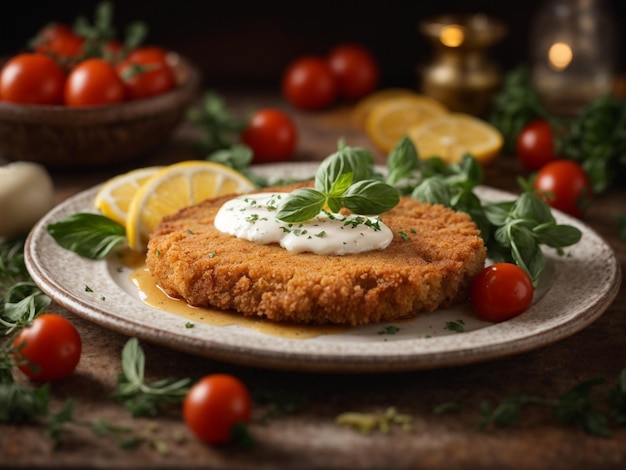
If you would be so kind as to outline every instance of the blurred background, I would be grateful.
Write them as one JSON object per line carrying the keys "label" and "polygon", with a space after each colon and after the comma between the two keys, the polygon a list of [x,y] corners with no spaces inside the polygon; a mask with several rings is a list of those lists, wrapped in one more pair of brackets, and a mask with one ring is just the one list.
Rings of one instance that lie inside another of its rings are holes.
{"label": "blurred background", "polygon": [[[315,2],[251,1],[128,0],[112,2],[115,10],[115,24],[120,32],[131,22],[142,19],[149,27],[148,43],[157,44],[178,51],[196,62],[202,71],[205,86],[213,88],[242,86],[259,87],[277,87],[283,70],[290,61],[303,54],[324,54],[336,43],[348,41],[360,42],[370,48],[378,58],[382,69],[382,87],[394,86],[417,87],[416,66],[427,61],[432,53],[432,45],[418,30],[418,23],[428,17],[445,13],[483,13],[501,20],[507,27],[509,33],[488,52],[504,71],[530,59],[530,26],[539,9],[546,2],[539,0],[527,0],[523,2],[467,1],[442,0],[427,2],[388,1],[377,3],[319,0]],[[9,55],[21,49],[42,25],[55,20],[70,23],[80,14],[92,19],[98,1],[83,0],[58,2],[44,1],[28,1],[4,3],[0,16],[0,54]],[[617,25],[623,24],[626,19],[626,2],[607,2]],[[620,52],[617,56],[619,70],[624,70],[624,60]],[[574,3],[589,2],[589,0],[564,0]]]}

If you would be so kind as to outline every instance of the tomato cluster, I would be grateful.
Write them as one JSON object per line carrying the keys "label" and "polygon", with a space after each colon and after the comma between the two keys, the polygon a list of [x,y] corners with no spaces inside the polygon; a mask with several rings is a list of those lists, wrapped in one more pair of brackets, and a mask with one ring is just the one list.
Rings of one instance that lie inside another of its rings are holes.
{"label": "tomato cluster", "polygon": [[138,46],[129,50],[117,41],[111,40],[93,42],[75,33],[69,26],[62,24],[51,24],[39,31],[30,51],[15,55],[6,62],[0,72],[0,100],[13,103],[35,105],[93,106],[110,105],[126,101],[146,98],[164,93],[174,88],[177,82],[174,72],[167,60],[167,50],[159,47]]}
{"label": "tomato cluster", "polygon": [[372,52],[364,46],[356,43],[345,43],[334,46],[326,57],[315,55],[308,55],[300,57],[291,62],[284,72],[281,85],[283,94],[292,105],[298,108],[308,110],[318,110],[327,108],[336,102],[339,98],[349,101],[355,101],[367,95],[377,88],[380,78],[380,67]]}
{"label": "tomato cluster", "polygon": [[522,167],[528,171],[537,172],[533,176],[533,187],[551,206],[564,212],[577,217],[582,217],[593,196],[592,188],[587,174],[579,163],[558,156],[555,134],[552,126],[546,119],[536,119],[525,126],[520,133],[516,142],[516,151],[518,160]]}

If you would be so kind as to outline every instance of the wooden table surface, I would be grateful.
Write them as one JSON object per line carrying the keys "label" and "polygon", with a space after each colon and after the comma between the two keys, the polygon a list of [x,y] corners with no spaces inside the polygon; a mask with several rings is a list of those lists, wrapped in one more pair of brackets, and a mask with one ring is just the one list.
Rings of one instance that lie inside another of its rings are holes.
{"label": "wooden table surface", "polygon": [[[598,320],[570,337],[532,351],[482,363],[433,370],[383,374],[335,374],[284,372],[223,363],[144,343],[148,379],[185,376],[196,378],[215,372],[235,373],[254,391],[270,391],[279,397],[276,403],[303,402],[293,413],[280,413],[267,420],[262,419],[270,410],[272,404],[257,398],[251,431],[258,444],[248,451],[232,446],[214,448],[201,444],[187,430],[175,408],[154,419],[134,418],[110,397],[120,370],[120,354],[127,337],[92,324],[56,306],[76,324],[84,341],[83,355],[75,375],[53,386],[53,409],[69,398],[77,399],[76,416],[84,420],[104,419],[113,424],[128,427],[147,438],[144,444],[131,451],[120,448],[112,439],[96,436],[81,427],[69,427],[58,448],[52,449],[44,428],[36,426],[0,426],[0,468],[229,468],[271,469],[278,468],[323,469],[341,468],[520,469],[626,468],[626,428],[617,428],[612,420],[612,437],[592,437],[578,427],[561,425],[547,408],[537,406],[522,410],[518,427],[478,429],[481,402],[487,400],[493,404],[520,393],[552,399],[589,378],[604,377],[607,385],[598,387],[598,409],[605,412],[608,402],[603,395],[626,365],[626,291],[623,280],[615,301]],[[335,150],[338,139],[344,137],[349,145],[373,148],[367,137],[351,125],[349,106],[318,113],[301,113],[291,109],[300,131],[297,160],[320,160]],[[183,125],[168,144],[150,158],[118,167],[89,172],[53,172],[57,202],[132,167],[196,158],[192,145],[198,134],[187,125]],[[596,199],[584,221],[602,236],[617,254],[622,271],[626,270],[626,241],[619,238],[614,216],[626,213],[626,189],[623,184]],[[342,412],[384,413],[390,406],[412,418],[412,430],[392,427],[388,433],[373,432],[367,436],[334,421]],[[486,170],[485,185],[516,192],[519,168],[513,157],[502,155]],[[263,93],[225,94],[232,112],[243,113],[264,106],[286,107],[280,97]],[[460,399],[466,404],[460,412],[436,415],[434,408],[441,403]],[[159,452],[154,443],[165,444]],[[380,164],[384,156],[377,154]]]}

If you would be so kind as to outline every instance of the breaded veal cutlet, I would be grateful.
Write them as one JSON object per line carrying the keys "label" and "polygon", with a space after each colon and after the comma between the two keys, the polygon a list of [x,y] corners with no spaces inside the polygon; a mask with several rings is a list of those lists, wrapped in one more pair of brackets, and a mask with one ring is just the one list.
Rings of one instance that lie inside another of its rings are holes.
{"label": "breaded veal cutlet", "polygon": [[[393,231],[393,240],[386,249],[356,254],[328,255],[289,252],[277,244],[262,245],[219,232],[212,223],[221,205],[234,196],[224,196],[191,206],[165,218],[157,227],[148,242],[147,266],[161,288],[170,296],[182,299],[190,305],[236,311],[244,315],[265,317],[272,320],[306,324],[333,324],[356,325],[401,319],[449,305],[466,299],[470,281],[485,265],[486,251],[478,229],[469,216],[438,205],[428,204],[403,196],[398,205],[379,217]],[[264,189],[264,191],[291,192],[297,185]]]}

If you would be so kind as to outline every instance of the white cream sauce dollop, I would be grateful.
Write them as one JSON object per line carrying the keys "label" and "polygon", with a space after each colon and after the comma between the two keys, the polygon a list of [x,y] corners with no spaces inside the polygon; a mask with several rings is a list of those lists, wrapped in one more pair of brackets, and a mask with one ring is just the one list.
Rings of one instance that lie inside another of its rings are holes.
{"label": "white cream sauce dollop", "polygon": [[239,238],[262,244],[277,243],[289,252],[309,252],[328,255],[344,255],[383,249],[389,245],[393,237],[391,230],[377,217],[352,214],[346,215],[322,211],[315,217],[305,222],[289,223],[276,219],[277,208],[282,200],[289,193],[260,193],[251,195],[240,196],[226,202],[219,210],[214,221],[215,229]]}

